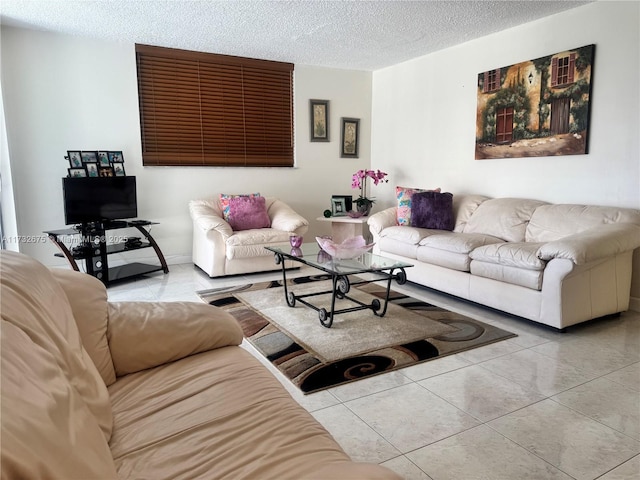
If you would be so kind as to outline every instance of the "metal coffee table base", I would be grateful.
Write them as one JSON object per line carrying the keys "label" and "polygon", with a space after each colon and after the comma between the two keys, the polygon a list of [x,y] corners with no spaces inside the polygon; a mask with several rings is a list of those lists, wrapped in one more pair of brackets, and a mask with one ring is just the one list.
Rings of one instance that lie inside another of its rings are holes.
{"label": "metal coffee table base", "polygon": [[[297,301],[318,312],[320,323],[327,328],[332,327],[334,315],[369,309],[378,317],[383,317],[386,313],[389,299],[391,283],[394,278],[399,285],[405,284],[407,279],[404,268],[391,268],[387,271],[369,272],[380,277],[372,280],[359,280],[354,282],[350,281],[348,275],[340,274],[331,271],[323,270],[331,276],[332,288],[328,290],[300,295],[296,294],[288,289],[284,259],[283,254],[275,253],[275,262],[282,265],[283,283],[286,302],[289,307],[294,307]],[[354,286],[386,280],[386,293],[383,305],[378,299],[374,299],[370,304],[366,304],[348,295],[352,286]],[[329,312],[326,308],[320,308],[305,299],[317,296],[331,294],[331,307]],[[336,299],[341,300],[346,299],[358,305],[350,308],[336,309]]]}

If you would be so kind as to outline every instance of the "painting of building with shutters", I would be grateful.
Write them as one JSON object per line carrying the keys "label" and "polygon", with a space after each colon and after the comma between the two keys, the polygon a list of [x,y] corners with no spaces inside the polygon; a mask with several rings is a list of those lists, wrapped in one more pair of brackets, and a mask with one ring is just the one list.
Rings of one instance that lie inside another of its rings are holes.
{"label": "painting of building with shutters", "polygon": [[588,154],[588,135],[592,71],[595,45],[589,45],[536,59],[484,72],[478,75],[477,90],[476,159],[531,157]]}

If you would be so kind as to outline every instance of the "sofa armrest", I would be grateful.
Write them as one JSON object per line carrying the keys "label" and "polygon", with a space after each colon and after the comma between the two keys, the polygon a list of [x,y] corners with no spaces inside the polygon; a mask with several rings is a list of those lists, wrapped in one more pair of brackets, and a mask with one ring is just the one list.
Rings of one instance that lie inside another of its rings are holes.
{"label": "sofa armrest", "polygon": [[120,376],[171,362],[190,355],[230,345],[239,345],[243,338],[243,333],[237,321],[228,313],[214,306],[193,302],[115,302],[109,304],[109,315],[107,336],[116,375]]}
{"label": "sofa armrest", "polygon": [[225,238],[227,238],[233,234],[233,230],[227,221],[226,222],[215,209],[211,206],[210,201],[204,200],[196,200],[189,202],[189,210],[195,226],[196,226],[206,232],[213,230],[217,231]]}
{"label": "sofa armrest", "polygon": [[537,256],[543,260],[550,260],[554,258],[562,258],[572,260],[577,266],[599,259],[613,256],[623,252],[633,250],[640,247],[640,226],[624,223],[614,223],[612,224],[605,224],[541,245]]}
{"label": "sofa armrest", "polygon": [[268,210],[268,213],[271,220],[271,227],[278,230],[290,232],[301,235],[307,232],[309,223],[307,220],[296,212],[288,205],[282,201],[276,199],[271,205]]}
{"label": "sofa armrest", "polygon": [[379,236],[380,232],[385,228],[397,225],[397,207],[391,207],[376,213],[368,218],[367,223],[371,232],[374,237],[374,239]]}

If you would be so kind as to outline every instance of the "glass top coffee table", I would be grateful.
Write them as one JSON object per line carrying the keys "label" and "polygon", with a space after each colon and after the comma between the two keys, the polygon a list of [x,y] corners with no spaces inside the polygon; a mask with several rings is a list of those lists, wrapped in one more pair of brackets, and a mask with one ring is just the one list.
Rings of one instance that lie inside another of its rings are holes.
{"label": "glass top coffee table", "polygon": [[[390,293],[391,281],[395,279],[399,285],[406,283],[406,274],[404,269],[414,265],[370,253],[365,253],[353,259],[336,259],[324,251],[316,244],[303,244],[300,248],[278,247],[264,247],[274,253],[276,264],[282,264],[284,292],[288,307],[294,307],[297,301],[318,312],[320,322],[324,327],[331,328],[335,315],[361,310],[370,309],[376,316],[383,317],[386,313]],[[311,266],[326,273],[331,277],[332,289],[298,295],[288,289],[284,259]],[[370,283],[379,281],[386,281],[386,294],[383,306],[378,299],[374,299],[369,305],[347,295],[352,286]],[[329,312],[326,308],[319,308],[311,303],[308,298],[331,293],[331,307]],[[357,305],[348,308],[336,309],[336,300],[346,299]],[[368,280],[360,278],[350,280],[349,276],[368,273],[375,277]]]}

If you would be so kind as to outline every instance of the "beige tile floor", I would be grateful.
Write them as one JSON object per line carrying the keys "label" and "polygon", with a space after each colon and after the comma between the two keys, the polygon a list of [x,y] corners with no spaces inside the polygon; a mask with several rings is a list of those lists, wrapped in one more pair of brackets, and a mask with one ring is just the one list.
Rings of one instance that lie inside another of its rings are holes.
{"label": "beige tile floor", "polygon": [[[469,351],[309,395],[303,395],[247,344],[242,345],[264,362],[298,402],[323,424],[354,460],[381,463],[408,479],[458,480],[590,479],[615,480],[640,478],[640,312],[627,312],[616,318],[601,320],[573,328],[563,335],[542,326],[408,284],[401,289],[415,297],[484,321],[516,333],[518,337]],[[281,278],[279,273],[272,273],[211,279],[190,264],[171,265],[169,275],[155,275],[109,288],[109,300],[176,301],[199,301],[196,290]],[[313,270],[301,269],[291,275],[309,275]]]}

